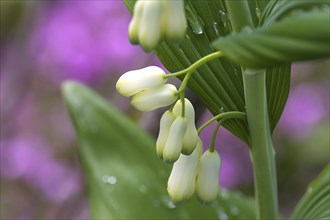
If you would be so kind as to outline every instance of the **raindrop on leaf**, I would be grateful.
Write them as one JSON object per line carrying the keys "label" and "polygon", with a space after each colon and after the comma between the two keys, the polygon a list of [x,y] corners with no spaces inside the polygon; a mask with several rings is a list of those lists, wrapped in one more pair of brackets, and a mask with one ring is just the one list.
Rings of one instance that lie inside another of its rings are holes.
{"label": "raindrop on leaf", "polygon": [[188,22],[193,32],[194,33],[199,35],[203,33],[204,30],[203,29],[204,24],[200,17],[198,16],[196,11],[191,4],[192,3],[188,3],[185,8],[186,8],[187,12],[187,14],[186,14]]}
{"label": "raindrop on leaf", "polygon": [[139,188],[139,191],[142,193],[146,193],[148,189],[147,188],[145,185],[141,185]]}
{"label": "raindrop on leaf", "polygon": [[219,220],[228,220],[229,218],[227,214],[222,210],[218,211],[218,216]]}
{"label": "raindrop on leaf", "polygon": [[256,14],[258,19],[260,19],[261,14],[261,10],[258,8],[256,8],[255,11]]}
{"label": "raindrop on leaf", "polygon": [[235,216],[237,216],[239,214],[240,210],[236,207],[232,207],[230,210],[231,214]]}
{"label": "raindrop on leaf", "polygon": [[218,37],[219,35],[220,37],[219,28],[219,24],[217,22],[213,22],[213,26],[212,24],[213,29]]}
{"label": "raindrop on leaf", "polygon": [[112,185],[117,183],[117,178],[114,176],[109,176],[107,182]]}
{"label": "raindrop on leaf", "polygon": [[229,198],[229,194],[227,190],[222,189],[220,192],[220,196],[224,199],[228,199]]}

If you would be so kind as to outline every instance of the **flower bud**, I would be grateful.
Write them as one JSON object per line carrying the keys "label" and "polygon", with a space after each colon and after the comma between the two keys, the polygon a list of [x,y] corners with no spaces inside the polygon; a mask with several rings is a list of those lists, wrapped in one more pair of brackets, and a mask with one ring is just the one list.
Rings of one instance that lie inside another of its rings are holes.
{"label": "flower bud", "polygon": [[143,90],[149,89],[161,86],[162,85],[166,82],[165,75],[166,75],[164,71],[160,68],[155,66],[151,66],[141,69],[127,72],[121,76],[118,80],[116,84],[117,91],[122,95],[127,97],[135,94]]}
{"label": "flower bud", "polygon": [[199,162],[199,166],[197,174],[196,187],[197,196],[202,202],[207,203],[211,202],[216,199],[219,191],[219,174],[221,162],[219,154],[215,151],[211,152],[208,149],[201,157]]}
{"label": "flower bud", "polygon": [[163,158],[163,150],[168,137],[169,131],[172,124],[176,117],[176,115],[171,110],[167,110],[162,116],[160,120],[160,125],[159,134],[156,143],[156,149],[158,157],[161,159]]}
{"label": "flower bud", "polygon": [[131,104],[137,109],[141,111],[151,111],[157,108],[167,106],[173,103],[177,98],[177,90],[175,86],[171,84],[166,84],[159,87],[147,90],[142,91],[132,96]]}
{"label": "flower bud", "polygon": [[187,128],[187,119],[180,116],[178,116],[174,121],[171,126],[169,132],[168,137],[163,150],[163,159],[165,162],[172,163],[176,161],[179,158],[182,147],[183,138]]}
{"label": "flower bud", "polygon": [[129,29],[128,31],[129,35],[129,39],[132,44],[138,44],[139,42],[139,38],[138,40],[139,34],[139,28],[143,11],[143,9],[144,1],[140,0],[141,1],[137,1],[134,7],[133,16],[131,21],[129,25]]}
{"label": "flower bud", "polygon": [[[188,127],[187,125],[187,130],[184,137],[182,149],[182,153],[186,155],[187,155],[191,154],[194,150],[198,140],[198,133],[195,124],[195,113],[194,108],[190,101],[186,98],[184,99],[185,103],[185,116],[187,119]],[[182,113],[182,104],[181,100],[178,100],[174,107],[173,112],[177,115],[181,115]]]}
{"label": "flower bud", "polygon": [[158,44],[160,42],[162,33],[161,32],[161,26],[163,14],[164,6],[162,2],[163,1],[153,1],[147,0],[149,1],[144,1],[142,14],[139,27],[139,41],[141,46],[144,50],[148,52],[154,49]]}
{"label": "flower bud", "polygon": [[191,198],[194,193],[195,189],[195,183],[198,165],[199,159],[199,152],[200,148],[196,148],[191,155],[185,155],[181,154],[178,160],[174,164],[168,181],[167,190],[172,201],[176,204],[183,202]]}
{"label": "flower bud", "polygon": [[182,0],[169,1],[151,0],[138,0],[134,7],[133,17],[130,23],[129,28],[129,36],[131,43],[136,44],[140,44],[143,49],[147,52],[152,50],[164,39],[172,41],[178,41],[184,38],[187,26],[187,21],[185,16],[184,1]]}
{"label": "flower bud", "polygon": [[164,1],[164,22],[163,26],[165,37],[167,40],[174,41],[178,41],[184,38],[185,36],[187,24],[186,15],[185,17],[184,1],[182,0],[176,0],[174,1]]}

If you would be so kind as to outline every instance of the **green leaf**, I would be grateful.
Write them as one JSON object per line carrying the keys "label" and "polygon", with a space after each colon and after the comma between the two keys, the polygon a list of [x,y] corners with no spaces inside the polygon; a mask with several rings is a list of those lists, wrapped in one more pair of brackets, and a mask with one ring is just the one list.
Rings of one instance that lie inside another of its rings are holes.
{"label": "green leaf", "polygon": [[285,106],[289,94],[290,88],[290,79],[291,73],[290,75],[291,65],[285,65],[266,69],[266,83],[267,99],[269,115],[270,126],[272,131],[273,131],[281,116]]}
{"label": "green leaf", "polygon": [[[263,68],[292,63],[292,62],[324,58],[329,57],[330,50],[330,46],[329,5],[323,5],[306,11],[294,10],[279,21],[269,24],[265,21],[267,25],[254,30],[248,29],[238,34],[234,34],[224,38],[222,37],[216,40],[213,44],[215,48],[224,52],[228,58],[237,64],[247,67],[254,68]],[[271,13],[272,19],[279,18],[281,14],[275,15]]]}
{"label": "green leaf", "polygon": [[92,219],[215,219],[224,214],[235,219],[255,219],[253,200],[243,198],[240,194],[224,191],[220,193],[218,202],[214,202],[211,206],[202,206],[195,197],[190,201],[177,207],[173,206],[167,195],[166,188],[167,181],[170,171],[170,166],[158,159],[155,150],[155,141],[109,103],[91,90],[77,83],[67,81],[63,86],[63,95],[79,140],[79,153],[84,171]]}
{"label": "green leaf", "polygon": [[[177,45],[164,42],[157,48],[155,52],[167,69],[171,72],[179,71],[186,68],[199,59],[215,51],[210,43],[221,36],[227,36],[231,30],[231,25],[226,12],[226,8],[222,1],[189,1],[185,1],[186,14],[189,24],[185,39]],[[188,86],[195,94],[199,96],[213,115],[218,114],[223,111],[240,111],[245,112],[245,108],[244,93],[241,67],[231,62],[225,58],[221,58],[210,62],[200,67],[192,76],[188,84]],[[271,85],[271,92],[267,87],[270,113],[269,111],[271,128],[275,128],[284,107],[286,98],[288,95],[289,89],[290,67],[286,66],[267,69],[267,85]],[[247,124],[241,120],[234,119],[225,121],[222,125],[242,140],[248,143],[249,139]],[[133,0],[123,0],[131,12],[136,1]],[[255,10],[255,4],[249,1],[249,6]],[[279,95],[283,95],[283,99],[278,98]],[[266,7],[263,3],[262,7]]]}
{"label": "green leaf", "polygon": [[[256,7],[260,10],[261,14],[263,12],[271,0],[255,0]],[[251,2],[250,0],[249,2]]]}
{"label": "green leaf", "polygon": [[314,1],[306,0],[293,1],[291,0],[272,0],[265,8],[261,16],[260,22],[260,26],[268,26],[268,25],[278,21],[293,13],[303,13],[309,10],[314,10],[318,7],[319,8],[325,7],[324,8],[328,7],[330,1],[326,0],[312,0]]}
{"label": "green leaf", "polygon": [[330,219],[330,213],[329,209],[330,205],[330,163],[327,166],[316,179],[312,181],[308,187],[307,191],[302,198],[296,207],[290,219],[304,220],[317,219]]}

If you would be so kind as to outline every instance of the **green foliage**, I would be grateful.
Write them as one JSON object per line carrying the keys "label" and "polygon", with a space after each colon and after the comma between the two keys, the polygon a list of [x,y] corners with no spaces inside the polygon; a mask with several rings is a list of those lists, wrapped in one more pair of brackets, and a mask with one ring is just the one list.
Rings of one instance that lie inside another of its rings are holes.
{"label": "green foliage", "polygon": [[79,153],[84,170],[92,219],[214,219],[227,216],[231,219],[254,219],[254,202],[236,193],[221,191],[218,200],[210,206],[202,206],[196,198],[175,208],[170,201],[166,191],[166,184],[170,171],[170,167],[157,158],[155,150],[155,141],[108,102],[89,89],[77,83],[68,82],[63,85],[63,94],[80,142]]}
{"label": "green foliage", "polygon": [[[171,72],[175,72],[186,68],[199,59],[215,51],[211,44],[215,40],[229,35],[231,31],[231,26],[226,7],[223,1],[185,1],[186,14],[189,25],[185,39],[177,45],[170,43],[164,42],[156,49],[156,53],[166,68]],[[210,62],[199,68],[189,81],[188,85],[201,99],[210,111],[215,115],[225,111],[240,111],[245,112],[245,106],[242,73],[240,66],[231,62],[225,58],[221,58]],[[289,93],[290,75],[290,65],[276,67],[267,69],[267,96],[271,128],[274,129],[280,117],[283,110]],[[246,122],[236,119],[228,120],[222,125],[246,143],[250,142]],[[252,10],[257,4],[262,11],[267,1],[249,1],[249,6]],[[133,0],[123,0],[128,8],[132,11],[135,1]],[[257,16],[253,13],[253,23],[258,24]]]}
{"label": "green foliage", "polygon": [[[290,64],[295,61],[323,58],[329,56],[329,2],[324,0],[316,1],[261,0],[249,1],[245,6],[246,11],[251,13],[251,28],[244,28],[241,32],[233,34],[232,27],[224,1],[202,1],[186,0],[185,5],[188,27],[185,39],[181,43],[162,42],[155,51],[166,68],[173,73],[186,68],[201,58],[212,53],[216,50],[222,50],[226,57],[211,61],[197,69],[190,80],[188,85],[202,100],[210,111],[215,115],[223,112],[232,111],[246,112],[242,72],[246,67],[253,68],[266,69],[266,98],[263,91],[261,95],[254,89],[256,98],[261,96],[264,101],[261,113],[268,113],[271,132],[275,128],[284,108],[288,96],[290,84]],[[245,199],[240,195],[225,191],[221,192],[217,201],[210,206],[201,206],[195,199],[175,208],[167,196],[166,183],[170,171],[169,167],[156,158],[155,141],[142,131],[111,105],[90,90],[78,84],[70,82],[64,85],[63,93],[80,142],[79,152],[86,176],[92,219],[125,219],[129,218],[142,219],[211,219],[218,218],[241,219],[255,219],[253,201]],[[312,184],[293,214],[291,219],[329,219],[330,176],[329,165]],[[246,121],[235,119],[226,121],[223,126],[250,145],[249,131]],[[136,0],[124,0],[131,12]],[[266,179],[275,184],[275,171]],[[256,166],[261,168],[269,162],[266,154],[265,161]],[[266,145],[272,148],[270,134],[266,139]],[[264,88],[265,77],[258,85]],[[268,127],[268,120],[264,120],[266,132]],[[263,174],[257,178],[263,184]],[[241,21],[241,28],[245,24],[244,19],[237,19]],[[261,198],[264,191],[259,187]],[[254,137],[259,135],[257,127]],[[264,202],[271,198],[264,196]],[[253,80],[248,87],[253,88]],[[254,95],[248,97],[253,101]],[[263,213],[268,211],[264,208]]]}
{"label": "green foliage", "polygon": [[324,219],[330,219],[330,209],[329,211],[330,203],[330,165],[328,165],[315,180],[314,179],[308,187],[306,192],[298,204],[293,213],[291,219],[296,220]]}
{"label": "green foliage", "polygon": [[[237,64],[247,67],[254,68],[264,68],[287,64],[290,64],[291,62],[324,58],[329,56],[330,40],[330,33],[329,18],[330,8],[329,4],[321,4],[316,0],[313,5],[310,0],[307,4],[290,4],[284,5],[283,1],[279,1],[277,5],[275,4],[270,12],[266,10],[264,20],[260,28],[253,30],[248,28],[238,34],[233,34],[227,37],[218,39],[212,44],[215,48],[224,52],[228,58]],[[298,1],[290,1],[293,2],[300,2]]]}

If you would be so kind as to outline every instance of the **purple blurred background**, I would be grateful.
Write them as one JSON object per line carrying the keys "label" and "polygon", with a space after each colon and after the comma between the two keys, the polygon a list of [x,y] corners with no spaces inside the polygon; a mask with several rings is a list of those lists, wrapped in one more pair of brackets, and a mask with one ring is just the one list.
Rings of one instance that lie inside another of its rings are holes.
{"label": "purple blurred background", "polygon": [[[88,219],[88,212],[84,190],[84,182],[77,155],[77,145],[74,131],[70,123],[60,92],[60,86],[63,81],[70,79],[80,81],[92,87],[109,99],[124,112],[131,115],[141,126],[155,134],[155,129],[159,125],[150,123],[160,116],[159,112],[142,114],[138,113],[130,107],[127,99],[117,95],[114,86],[119,75],[129,70],[151,65],[160,65],[154,54],[145,54],[139,47],[130,45],[127,35],[127,31],[130,15],[121,1],[1,1],[1,61],[0,77],[1,131],[0,137],[1,181],[1,219]],[[274,143],[277,153],[278,177],[282,212],[286,216],[304,191],[308,182],[316,176],[329,159],[329,60],[293,65],[292,88],[285,111],[274,135]],[[248,148],[243,143],[221,127],[216,145],[222,157],[222,165],[220,181],[222,187],[240,190],[253,196],[253,177]],[[214,125],[204,130],[201,136],[206,147],[209,143]],[[206,121],[212,116],[207,112],[201,116],[199,124]]]}

